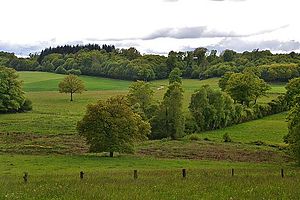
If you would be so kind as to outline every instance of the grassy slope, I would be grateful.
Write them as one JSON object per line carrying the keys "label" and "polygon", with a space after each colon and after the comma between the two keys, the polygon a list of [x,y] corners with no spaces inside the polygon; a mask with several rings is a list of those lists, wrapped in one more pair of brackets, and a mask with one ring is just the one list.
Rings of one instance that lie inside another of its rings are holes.
{"label": "grassy slope", "polygon": [[[32,112],[24,113],[0,115],[0,132],[23,132],[32,133],[55,134],[70,134],[75,133],[75,127],[77,122],[85,112],[85,108],[88,103],[93,103],[100,99],[105,99],[111,96],[119,94],[126,94],[131,81],[116,80],[103,78],[82,76],[81,77],[85,82],[88,91],[81,94],[75,94],[74,96],[75,102],[69,102],[69,94],[61,94],[56,91],[58,83],[65,76],[57,74],[41,72],[19,72],[20,79],[24,81],[24,87],[27,92],[26,94],[33,102],[34,107]],[[209,84],[214,88],[218,88],[218,78],[209,79],[201,81],[199,80],[183,80],[183,86],[185,91],[184,98],[184,105],[186,112],[191,95],[195,89],[199,88],[202,85]],[[155,90],[155,100],[161,100],[168,84],[167,79],[150,82]],[[259,100],[261,102],[266,102],[275,97],[278,94],[272,93],[268,97],[264,97]],[[277,84],[274,87],[274,92],[283,91],[283,85]],[[162,86],[164,87],[158,90]]]}
{"label": "grassy slope", "polygon": [[[258,147],[239,143],[227,144],[221,143],[223,133],[228,132],[235,142],[247,143],[258,140],[273,144],[282,144],[281,138],[286,133],[285,113],[215,131],[198,134],[200,138],[208,138],[215,141],[211,142],[196,141],[192,142],[186,141],[150,141],[138,147],[138,156],[123,156],[115,158],[100,157],[91,155],[87,156],[41,156],[0,154],[0,169],[3,175],[0,179],[0,199],[277,199],[295,199],[299,197],[300,172],[283,163],[276,163],[272,164],[260,163],[217,161],[180,160],[156,159],[155,154],[165,153],[166,157],[179,156],[186,159],[185,154],[192,156],[202,147],[211,150],[218,159],[222,154],[231,156],[238,151],[243,158],[250,149],[249,158],[256,156],[255,152],[270,151],[270,147]],[[82,77],[85,81],[89,91],[79,95],[75,95],[75,102],[69,103],[67,95],[56,92],[57,83],[64,76],[55,74],[25,72],[20,75],[25,82],[28,97],[35,103],[33,112],[18,114],[0,115],[0,132],[25,132],[34,134],[23,140],[22,144],[34,149],[36,144],[46,144],[39,148],[48,148],[48,142],[38,136],[33,139],[35,133],[51,134],[74,133],[76,121],[82,117],[86,104],[95,102],[99,98],[105,98],[117,94],[126,94],[130,82],[90,77]],[[218,79],[210,79],[205,81],[193,80],[184,80],[185,96],[185,108],[193,90],[198,88],[202,84],[209,84],[216,88]],[[68,145],[70,136],[56,137],[50,136],[50,145],[60,144],[58,151]],[[154,89],[164,85],[164,89],[156,91],[156,98],[161,99],[167,85],[167,81],[161,80],[152,82]],[[270,97],[261,99],[261,103],[267,101],[284,91],[283,85],[276,84],[272,88]],[[24,184],[21,178],[24,171],[29,171],[29,184]],[[180,168],[188,168],[188,179],[181,179]],[[132,180],[132,169],[139,169],[139,180]],[[287,170],[285,179],[280,178],[279,173],[280,166]],[[82,170],[86,172],[84,180],[80,181],[77,174]],[[6,139],[0,146],[0,150],[7,147],[8,143]],[[230,168],[236,169],[234,178],[230,176]],[[11,145],[19,140],[19,139],[10,141]],[[82,148],[75,143],[73,148]],[[1,139],[10,137],[16,139],[14,136],[6,136]],[[63,143],[59,143],[60,139]]]}
{"label": "grassy slope", "polygon": [[236,142],[249,143],[257,141],[261,141],[270,144],[284,145],[283,140],[283,136],[287,134],[288,131],[286,119],[286,112],[266,117],[265,118],[252,121],[221,129],[212,131],[209,131],[197,134],[201,139],[207,138],[214,141],[221,142],[225,133],[228,133],[233,141]]}

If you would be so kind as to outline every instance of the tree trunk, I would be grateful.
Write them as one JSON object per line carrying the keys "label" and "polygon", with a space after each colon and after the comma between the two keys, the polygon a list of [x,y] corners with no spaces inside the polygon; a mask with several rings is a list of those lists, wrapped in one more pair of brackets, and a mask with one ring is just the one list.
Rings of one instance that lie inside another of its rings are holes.
{"label": "tree trunk", "polygon": [[71,97],[70,101],[73,101],[73,93],[71,91]]}
{"label": "tree trunk", "polygon": [[108,152],[110,153],[110,157],[113,157],[114,152]]}

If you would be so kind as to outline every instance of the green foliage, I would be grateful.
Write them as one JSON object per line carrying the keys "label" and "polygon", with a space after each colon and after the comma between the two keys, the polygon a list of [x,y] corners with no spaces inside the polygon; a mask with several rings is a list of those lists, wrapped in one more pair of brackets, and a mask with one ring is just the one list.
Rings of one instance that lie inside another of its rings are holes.
{"label": "green foliage", "polygon": [[[129,87],[132,82],[128,81],[88,76],[80,76],[80,79],[83,80],[88,91],[78,96],[74,102],[70,103],[66,100],[69,94],[63,95],[57,92],[57,86],[59,82],[65,78],[65,75],[43,72],[17,72],[24,84],[24,91],[26,91],[26,96],[32,100],[34,107],[33,112],[19,114],[1,115],[0,120],[0,132],[15,132],[17,133],[28,132],[45,135],[50,134],[75,134],[76,121],[80,120],[80,116],[84,114],[86,105],[95,102],[99,99],[105,100],[111,96],[119,94],[126,95]],[[218,78],[203,80],[183,79],[184,98],[183,99],[183,110],[186,117],[186,128],[190,122],[188,108],[192,93],[201,86],[208,84],[214,89],[218,91]],[[162,100],[164,94],[167,89],[168,80],[158,80],[149,83],[154,90],[154,101]],[[277,93],[285,93],[284,84],[271,83],[272,89],[268,92],[268,98],[263,97],[259,99],[257,104],[263,104],[267,103],[273,99],[277,98]],[[156,104],[147,109],[147,116],[153,116],[157,109]],[[274,107],[281,109],[280,103]],[[282,128],[276,126],[280,133]],[[184,131],[190,133],[189,128]],[[190,124],[196,124],[192,120]],[[272,138],[271,133],[267,136]],[[280,121],[275,122],[281,125]],[[193,127],[192,132],[196,132]],[[260,137],[257,133],[255,137]],[[221,134],[220,140],[223,139]],[[249,138],[253,133],[250,133]],[[237,139],[233,138],[235,142]],[[274,134],[276,135],[276,130]]]}
{"label": "green foliage", "polygon": [[153,139],[159,139],[169,137],[176,139],[184,136],[184,131],[185,125],[184,121],[185,121],[183,113],[183,90],[181,84],[177,82],[172,83],[174,84],[169,85],[168,89],[164,95],[163,101],[159,106],[154,116],[151,120],[152,131],[150,137]]}
{"label": "green foliage", "polygon": [[236,53],[235,51],[226,49],[222,54],[222,55],[224,62],[228,62],[233,61],[234,57]]}
{"label": "green foliage", "polygon": [[193,134],[189,136],[188,139],[194,141],[198,141],[202,139],[198,136],[199,135]]}
{"label": "green foliage", "polygon": [[77,76],[81,75],[81,70],[79,69],[70,69],[72,70],[68,70],[67,73],[68,74],[72,74]]}
{"label": "green foliage", "polygon": [[234,72],[228,72],[223,75],[225,76],[221,76],[223,77],[219,80],[218,84],[222,91],[225,91],[227,84],[228,81],[230,77],[233,73]]}
{"label": "green foliage", "polygon": [[300,164],[300,95],[299,95],[295,97],[293,106],[289,112],[289,114],[287,118],[288,120],[288,127],[289,131],[288,134],[285,139],[289,144],[290,151],[293,156],[297,159],[299,166]]}
{"label": "green foliage", "polygon": [[154,92],[151,88],[150,84],[146,82],[142,81],[138,81],[133,83],[132,83],[129,88],[129,91],[127,96],[130,104],[131,105],[133,106],[137,104],[141,106],[142,111],[146,114],[147,108],[149,108],[153,102],[153,96]]}
{"label": "green foliage", "polygon": [[60,74],[67,74],[67,70],[62,66],[60,66],[56,68],[55,73]]}
{"label": "green foliage", "polygon": [[230,77],[226,83],[225,91],[237,102],[241,103],[241,104],[249,106],[249,105],[251,101],[256,101],[261,96],[265,95],[266,91],[270,89],[270,86],[261,79],[252,73],[234,73],[230,75]]}
{"label": "green foliage", "polygon": [[172,84],[176,82],[180,84],[182,84],[182,77],[181,79],[182,74],[181,70],[179,68],[175,68],[170,72],[169,77],[169,84]]}
{"label": "green foliage", "polygon": [[232,140],[228,133],[226,132],[223,136],[223,141],[226,142],[232,142]]}
{"label": "green foliage", "polygon": [[62,93],[70,93],[70,101],[73,101],[73,94],[76,93],[82,93],[85,89],[84,82],[81,80],[75,75],[71,75],[73,74],[67,76],[59,83],[58,88],[59,86],[59,92]]}
{"label": "green foliage", "polygon": [[259,72],[260,70],[261,78],[264,79],[266,81],[280,81],[285,82],[293,78],[298,77],[299,77],[300,73],[300,69],[299,64],[291,63],[286,63],[282,64],[276,64],[262,65],[258,67]]}
{"label": "green foliage", "polygon": [[227,73],[233,72],[237,72],[239,71],[236,66],[233,66],[233,64],[227,63],[218,63],[220,64],[213,65],[199,75],[200,79],[205,79],[215,77],[220,77]]}
{"label": "green foliage", "polygon": [[15,70],[13,69],[0,66],[0,113],[13,112],[31,110],[33,106],[29,106],[29,100],[25,100],[24,91],[23,93],[22,86],[22,82],[18,80],[18,75],[17,75]]}
{"label": "green foliage", "polygon": [[49,61],[48,61],[44,63],[43,64],[41,68],[42,71],[49,72],[54,72],[55,70],[55,68],[53,64]]}
{"label": "green foliage", "polygon": [[235,118],[237,118],[235,115],[236,109],[232,99],[226,94],[222,92],[213,90],[207,85],[203,86],[192,95],[191,100],[189,107],[190,111],[198,126],[198,131],[203,131],[216,129],[220,128],[225,127],[234,123],[235,123]]}
{"label": "green foliage", "polygon": [[136,59],[141,56],[140,52],[136,49],[133,47],[128,48],[130,49],[122,49],[121,52],[128,60],[132,60]]}
{"label": "green foliage", "polygon": [[291,80],[290,80],[286,86],[286,91],[285,98],[289,106],[289,107],[293,105],[294,105],[294,98],[299,95],[300,95],[300,78],[295,78]]}
{"label": "green foliage", "polygon": [[32,101],[26,98],[23,104],[21,105],[20,110],[20,111],[24,111],[23,112],[32,110],[33,106],[32,105]]}
{"label": "green foliage", "polygon": [[134,142],[146,139],[146,137],[150,132],[150,124],[142,120],[141,116],[133,112],[124,96],[118,96],[116,97],[112,97],[105,101],[99,100],[97,104],[91,105],[93,104],[88,105],[86,113],[82,120],[78,122],[77,129],[80,135],[85,137],[90,147],[90,152],[111,152],[111,157],[113,152],[125,152],[129,153],[133,152],[134,148]]}

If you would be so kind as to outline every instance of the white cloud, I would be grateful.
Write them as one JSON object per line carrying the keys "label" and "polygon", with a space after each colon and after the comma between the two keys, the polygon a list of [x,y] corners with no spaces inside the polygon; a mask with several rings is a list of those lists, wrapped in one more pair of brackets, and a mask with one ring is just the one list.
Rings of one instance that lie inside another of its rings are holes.
{"label": "white cloud", "polygon": [[[93,41],[103,44],[105,42],[126,46],[132,44],[143,52],[155,51],[162,52],[180,49],[184,46],[195,46],[216,45],[225,38],[239,37],[246,42],[259,44],[264,41],[300,41],[300,29],[298,21],[298,0],[273,1],[265,0],[162,0],[112,0],[108,1],[90,0],[50,0],[12,0],[1,2],[0,14],[1,22],[0,40],[2,44],[0,50],[5,50],[4,46],[10,46],[13,52],[16,48],[11,47],[17,46],[18,52],[22,51],[24,45],[24,53],[28,52],[32,45],[34,51],[49,45],[58,45],[75,41],[86,43]],[[285,48],[280,45],[276,48]]]}

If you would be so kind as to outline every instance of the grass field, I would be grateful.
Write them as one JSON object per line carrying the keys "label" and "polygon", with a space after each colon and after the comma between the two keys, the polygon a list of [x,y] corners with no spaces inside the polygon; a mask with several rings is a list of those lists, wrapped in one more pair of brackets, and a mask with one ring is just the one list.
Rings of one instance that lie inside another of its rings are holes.
{"label": "grass field", "polygon": [[264,118],[248,122],[217,130],[204,132],[196,135],[202,139],[207,138],[210,140],[219,142],[223,141],[223,134],[228,133],[233,141],[236,142],[249,143],[253,143],[259,141],[269,144],[281,145],[285,146],[285,143],[283,143],[283,137],[287,134],[288,130],[286,119],[286,113],[282,113],[274,115],[268,116]]}
{"label": "grass field", "polygon": [[[118,154],[113,158],[106,157],[105,154],[91,154],[87,153],[88,148],[83,138],[78,136],[75,129],[76,123],[83,115],[87,104],[119,94],[126,94],[131,81],[115,80],[95,77],[81,76],[86,85],[87,91],[82,94],[75,94],[74,102],[70,102],[68,94],[60,94],[57,90],[58,83],[63,79],[63,75],[40,72],[19,72],[20,78],[24,83],[26,94],[33,102],[33,111],[26,113],[8,114],[0,115],[0,169],[2,174],[0,178],[0,199],[153,199],[298,199],[300,195],[299,189],[300,181],[300,171],[286,154],[284,150],[286,146],[281,138],[287,133],[287,125],[285,121],[286,112],[218,130],[195,134],[192,136],[198,140],[191,140],[189,136],[177,141],[168,140],[146,141],[137,145],[135,155]],[[191,94],[202,85],[207,84],[218,90],[218,78],[205,80],[183,80],[184,93],[184,105],[186,113]],[[154,90],[156,100],[161,100],[168,86],[168,80],[159,80],[150,82]],[[284,84],[272,84],[272,88],[266,97],[259,98],[259,103],[266,103],[285,91]],[[224,143],[222,139],[224,133],[228,133],[234,142]],[[24,172],[29,172],[29,181],[25,184],[22,178]],[[182,178],[181,168],[187,169],[187,178]],[[133,179],[133,169],[138,169],[138,179]],[[79,171],[85,171],[85,176],[83,180],[79,179]],[[280,177],[280,168],[285,169],[285,178]],[[231,168],[235,168],[235,176],[231,176]]]}
{"label": "grass field", "polygon": [[[0,132],[20,132],[46,134],[71,134],[75,133],[75,126],[77,121],[81,118],[85,111],[86,105],[90,103],[94,103],[99,99],[105,99],[111,96],[121,94],[127,95],[129,85],[133,82],[127,81],[95,77],[81,76],[81,78],[86,84],[87,91],[82,94],[74,94],[74,102],[69,102],[69,94],[60,94],[57,90],[58,83],[63,79],[64,75],[41,72],[19,72],[20,78],[24,83],[24,89],[27,91],[26,96],[32,100],[33,104],[33,112],[24,113],[0,115]],[[190,99],[191,93],[202,85],[208,84],[217,89],[218,87],[218,78],[204,80],[186,79],[183,80],[183,86],[185,91],[184,96],[184,106],[186,113]],[[155,98],[157,101],[161,100],[167,88],[168,82],[167,80],[159,80],[151,82],[152,86],[155,91]],[[274,93],[268,94],[268,97],[262,97],[258,102],[267,102],[277,97],[278,93],[284,91],[284,84],[276,84],[272,86]],[[158,88],[163,88],[159,90]]]}
{"label": "grass field", "polygon": [[[0,199],[279,199],[297,199],[300,194],[298,187],[300,183],[300,170],[290,166],[285,166],[285,177],[281,179],[280,172],[280,166],[269,164],[260,164],[224,162],[177,160],[170,160],[130,157],[124,156],[112,159],[107,157],[87,156],[36,156],[14,155],[1,155],[0,168],[2,175],[0,178]],[[23,181],[22,176],[25,171],[29,173],[29,178],[26,184]],[[187,169],[187,177],[182,179],[181,170],[183,168]],[[138,179],[133,179],[133,170],[138,169]],[[80,170],[85,172],[84,179],[80,181],[79,174]],[[235,172],[233,178],[231,175],[231,168],[235,168]]]}

